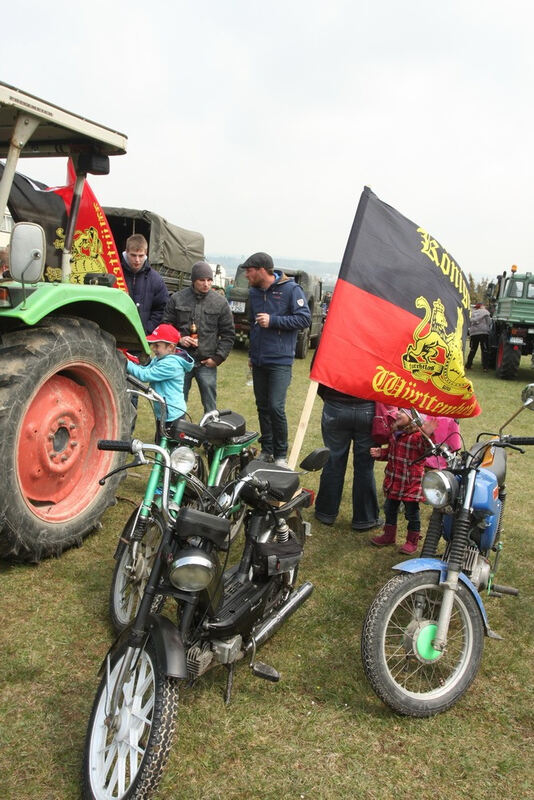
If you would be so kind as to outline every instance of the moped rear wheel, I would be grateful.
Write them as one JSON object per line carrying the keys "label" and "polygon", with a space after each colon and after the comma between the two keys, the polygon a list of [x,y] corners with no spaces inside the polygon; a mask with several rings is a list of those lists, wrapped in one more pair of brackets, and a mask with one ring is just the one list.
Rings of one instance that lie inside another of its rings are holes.
{"label": "moped rear wheel", "polygon": [[83,796],[85,800],[121,800],[151,796],[158,784],[170,751],[175,728],[179,681],[164,674],[150,640],[133,665],[128,682],[124,684],[115,717],[109,718],[109,704],[125,654],[125,646],[119,649],[113,658],[109,678],[105,673],[97,691],[86,736],[83,771]]}
{"label": "moped rear wheel", "polygon": [[[144,535],[134,551],[132,543],[128,543],[138,518],[139,508],[134,511],[128,520],[123,532],[116,557],[116,562],[111,582],[109,598],[109,612],[113,626],[117,632],[121,632],[136,616],[163,534],[164,522],[161,513],[154,506]],[[157,613],[161,610],[165,598],[156,594],[150,611]]]}
{"label": "moped rear wheel", "polygon": [[365,674],[378,697],[399,714],[416,717],[428,717],[446,710],[456,703],[468,688],[477,674],[483,653],[484,629],[481,613],[470,591],[461,583],[455,596],[446,648],[442,653],[432,647],[442,600],[443,592],[437,572],[423,572],[414,574],[402,573],[392,578],[380,591],[373,601],[365,618],[361,640],[361,652]]}

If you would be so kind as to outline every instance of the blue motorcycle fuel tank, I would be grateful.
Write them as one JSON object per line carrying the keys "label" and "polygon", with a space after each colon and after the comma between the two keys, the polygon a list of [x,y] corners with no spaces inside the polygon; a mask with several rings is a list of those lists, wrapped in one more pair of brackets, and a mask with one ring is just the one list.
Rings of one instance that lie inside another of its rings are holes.
{"label": "blue motorcycle fuel tank", "polygon": [[[495,539],[500,517],[502,503],[499,499],[499,490],[497,478],[494,473],[485,468],[479,468],[476,481],[472,507],[476,517],[485,524],[481,529],[480,549],[484,552],[491,548]],[[454,515],[445,515],[444,520],[444,538],[449,540]]]}

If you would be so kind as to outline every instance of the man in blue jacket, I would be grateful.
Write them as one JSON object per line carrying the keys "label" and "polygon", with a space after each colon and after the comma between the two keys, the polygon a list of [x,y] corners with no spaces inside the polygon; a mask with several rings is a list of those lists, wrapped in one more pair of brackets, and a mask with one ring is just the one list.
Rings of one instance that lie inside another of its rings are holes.
{"label": "man in blue jacket", "polygon": [[147,256],[148,244],[144,236],[140,234],[133,234],[126,240],[126,248],[122,255],[121,265],[129,293],[137,307],[146,334],[150,334],[158,326],[162,319],[165,307],[169,298],[169,294],[161,275],[150,266]]}
{"label": "man in blue jacket", "polygon": [[286,394],[291,381],[291,371],[294,358],[298,330],[310,327],[311,315],[302,289],[293,279],[274,269],[273,259],[267,253],[259,252],[250,256],[240,267],[244,269],[249,285],[250,345],[249,362],[252,369],[254,390],[261,433],[260,441],[262,449],[261,458],[287,467],[288,429],[285,408]]}

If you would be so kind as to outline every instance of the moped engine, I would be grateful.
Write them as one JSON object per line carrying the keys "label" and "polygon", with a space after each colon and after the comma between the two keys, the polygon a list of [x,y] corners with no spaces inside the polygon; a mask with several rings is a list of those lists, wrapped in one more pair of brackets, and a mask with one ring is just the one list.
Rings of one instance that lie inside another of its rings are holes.
{"label": "moped engine", "polygon": [[490,579],[491,569],[491,565],[487,558],[481,555],[477,548],[467,548],[464,560],[464,571],[468,576],[478,591],[485,589],[488,585]]}

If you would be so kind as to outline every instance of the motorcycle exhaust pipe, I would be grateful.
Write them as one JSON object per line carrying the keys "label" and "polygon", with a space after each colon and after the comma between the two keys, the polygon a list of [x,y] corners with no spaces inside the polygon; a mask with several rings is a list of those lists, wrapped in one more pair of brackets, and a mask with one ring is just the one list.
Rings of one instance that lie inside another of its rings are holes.
{"label": "motorcycle exhaust pipe", "polygon": [[253,635],[251,640],[246,647],[246,653],[249,653],[253,647],[258,647],[274,634],[281,626],[310,596],[314,588],[312,582],[306,581],[298,589],[291,593],[286,602],[269,617],[257,630]]}

